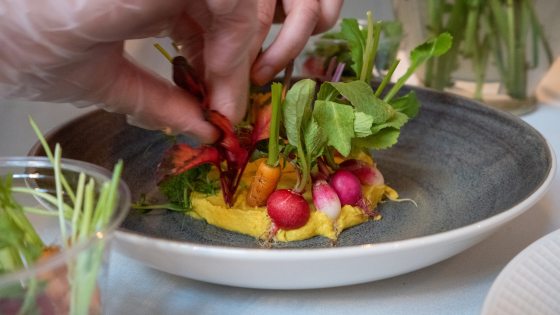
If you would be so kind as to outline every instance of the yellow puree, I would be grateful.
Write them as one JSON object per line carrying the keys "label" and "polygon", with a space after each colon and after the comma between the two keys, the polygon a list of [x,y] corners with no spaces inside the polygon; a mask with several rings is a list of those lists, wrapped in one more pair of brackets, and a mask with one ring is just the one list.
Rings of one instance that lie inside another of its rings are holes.
{"label": "yellow puree", "polygon": [[[224,229],[252,236],[256,238],[265,239],[270,238],[271,222],[265,207],[250,207],[245,204],[247,188],[255,174],[256,167],[260,161],[248,165],[245,171],[232,208],[226,207],[221,193],[211,196],[196,193],[192,195],[193,217],[204,220],[213,225]],[[316,210],[313,204],[309,188],[303,196],[309,203],[311,212],[309,220],[303,227],[292,230],[279,230],[273,238],[278,241],[290,241],[303,240],[319,235],[336,240],[339,234],[343,230],[362,223],[368,221],[369,217],[359,208],[346,205],[342,208],[339,218],[334,222],[323,213]],[[385,185],[363,186],[363,195],[369,200],[373,209],[385,195],[390,199],[397,199],[398,195],[396,191]],[[287,166],[282,172],[281,180],[278,187],[292,189],[296,180],[296,174],[293,168]]]}

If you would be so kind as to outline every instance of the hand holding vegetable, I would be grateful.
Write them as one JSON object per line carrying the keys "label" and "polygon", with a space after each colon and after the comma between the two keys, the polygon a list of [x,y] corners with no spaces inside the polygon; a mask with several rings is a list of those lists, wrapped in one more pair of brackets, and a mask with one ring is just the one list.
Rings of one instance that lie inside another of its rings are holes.
{"label": "hand holding vegetable", "polygon": [[[207,142],[213,142],[218,135],[217,130],[204,119],[198,100],[188,93],[136,65],[123,54],[123,40],[162,35],[168,35],[182,47],[182,52],[204,83],[208,92],[210,107],[222,113],[234,123],[239,122],[245,113],[250,70],[274,17],[275,1],[239,0],[226,1],[208,0],[185,1],[177,0],[162,1],[148,0],[89,0],[83,1],[55,0],[35,1],[34,0],[0,1],[0,38],[4,44],[0,52],[0,97],[59,102],[73,102],[79,105],[95,104],[108,110],[128,114],[132,123],[150,129],[169,129],[174,133],[192,133]],[[286,28],[282,30],[275,44],[260,57],[254,67],[270,66],[275,70],[281,69],[301,48],[314,28],[320,30],[333,23],[338,12],[330,11],[326,20],[320,13],[325,5],[310,1],[283,1],[286,14]],[[267,81],[274,73],[256,71],[254,76]],[[298,22],[310,20],[303,28],[293,29]],[[341,0],[334,0],[333,10],[338,10]],[[295,43],[282,49],[282,43]]]}

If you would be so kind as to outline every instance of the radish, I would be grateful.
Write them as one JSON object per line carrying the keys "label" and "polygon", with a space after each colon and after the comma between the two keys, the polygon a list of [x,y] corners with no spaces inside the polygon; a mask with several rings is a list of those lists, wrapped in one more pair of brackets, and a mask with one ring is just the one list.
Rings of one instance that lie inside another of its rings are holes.
{"label": "radish", "polygon": [[347,170],[339,169],[331,176],[330,180],[330,184],[338,196],[342,205],[356,205],[357,203],[362,197],[361,185],[359,179],[351,172]]}
{"label": "radish", "polygon": [[341,203],[339,198],[335,190],[328,184],[326,180],[321,179],[315,181],[312,188],[313,202],[318,211],[325,213],[331,220],[336,220],[340,214],[341,208]]}
{"label": "radish", "polygon": [[302,195],[291,190],[285,189],[280,189],[273,192],[267,199],[267,211],[269,216],[276,227],[282,229],[287,230],[296,229],[305,225],[309,219],[310,215],[309,205]]}
{"label": "radish", "polygon": [[359,179],[362,184],[367,185],[384,185],[384,178],[382,174],[375,166],[368,163],[364,161],[354,159],[350,159],[344,161],[339,165],[341,169],[347,170],[351,172]]}

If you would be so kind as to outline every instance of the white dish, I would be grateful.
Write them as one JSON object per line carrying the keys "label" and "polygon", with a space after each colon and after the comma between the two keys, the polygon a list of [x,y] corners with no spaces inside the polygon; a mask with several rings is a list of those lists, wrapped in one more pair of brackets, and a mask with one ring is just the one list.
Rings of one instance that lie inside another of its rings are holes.
{"label": "white dish", "polygon": [[500,273],[493,284],[485,300],[482,311],[482,315],[497,315],[501,314],[508,315],[529,315],[533,314],[546,315],[560,314],[560,229],[543,237],[532,244],[516,256]]}

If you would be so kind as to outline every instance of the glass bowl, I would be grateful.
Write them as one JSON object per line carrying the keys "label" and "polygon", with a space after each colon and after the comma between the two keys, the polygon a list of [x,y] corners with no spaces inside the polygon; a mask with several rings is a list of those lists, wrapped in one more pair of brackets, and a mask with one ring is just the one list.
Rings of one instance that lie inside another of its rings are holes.
{"label": "glass bowl", "polygon": [[[69,237],[63,238],[60,231],[59,219],[51,205],[46,199],[27,194],[14,192],[12,196],[21,206],[50,211],[52,215],[24,213],[43,242],[47,246],[47,250],[43,250],[38,260],[22,268],[5,272],[4,260],[0,260],[0,314],[103,314],[103,301],[106,297],[105,286],[109,255],[110,242],[115,231],[127,215],[130,205],[130,191],[121,179],[116,200],[111,216],[103,227],[95,229],[80,241],[70,244]],[[52,165],[48,159],[43,157],[0,157],[0,179],[12,178],[12,188],[27,188],[46,193],[55,194],[55,183]],[[112,174],[104,168],[84,162],[62,158],[61,169],[70,187],[75,191],[78,184],[78,177],[81,172],[95,181],[94,192],[98,194],[102,185],[110,181]],[[0,239],[0,256],[4,245]],[[65,224],[66,229],[71,227],[67,220]],[[2,215],[0,220],[7,220]],[[11,236],[4,233],[5,238]]]}

